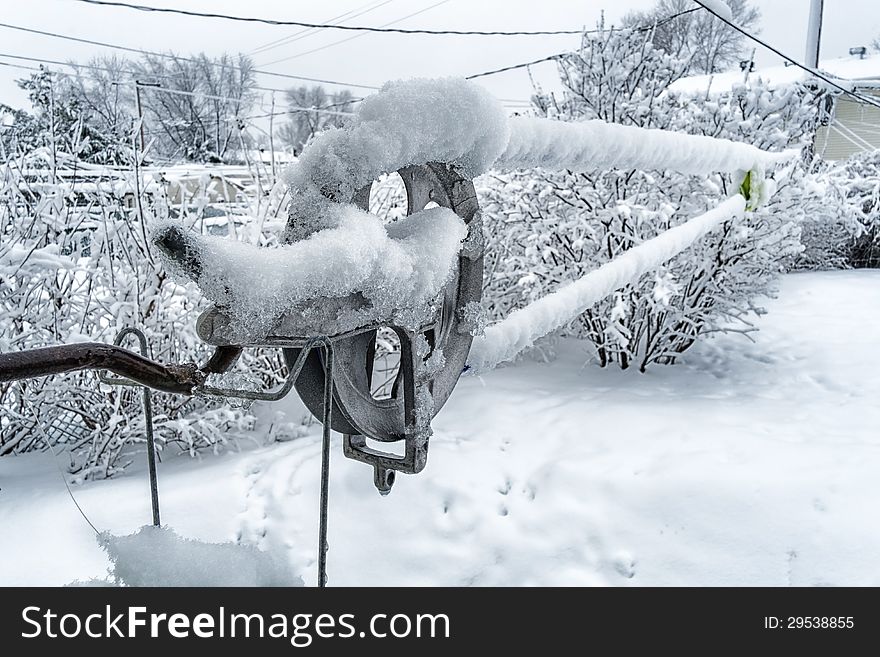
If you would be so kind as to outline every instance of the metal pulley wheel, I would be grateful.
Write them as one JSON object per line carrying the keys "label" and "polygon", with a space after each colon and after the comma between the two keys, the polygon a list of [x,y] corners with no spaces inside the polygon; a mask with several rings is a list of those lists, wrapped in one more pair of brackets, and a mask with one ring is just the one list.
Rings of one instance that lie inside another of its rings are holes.
{"label": "metal pulley wheel", "polygon": [[[419,401],[424,407],[426,390],[430,397],[430,417],[435,416],[451,394],[465,366],[473,337],[464,321],[464,310],[469,303],[481,301],[483,279],[483,238],[477,198],[472,182],[462,177],[450,166],[440,163],[404,167],[397,172],[403,180],[407,196],[407,216],[420,211],[432,202],[454,211],[468,225],[468,239],[459,256],[455,273],[437,301],[433,318],[416,331],[389,326],[400,341],[400,366],[388,396],[375,395],[374,375],[378,377],[374,364],[378,330],[373,330],[334,341],[333,378],[334,411],[331,429],[344,434],[367,437],[384,442],[394,442],[411,438],[414,400],[407,398],[415,393],[411,378],[417,377]],[[321,417],[324,376],[323,355],[316,349],[309,356],[295,386],[306,406],[317,417]],[[428,359],[437,349],[442,350],[442,365],[419,375],[420,360]],[[351,201],[361,208],[368,211],[372,183],[359,191]],[[293,364],[300,352],[298,348],[283,350],[288,365]],[[392,463],[391,469],[412,470]],[[423,462],[413,470],[422,469]]]}

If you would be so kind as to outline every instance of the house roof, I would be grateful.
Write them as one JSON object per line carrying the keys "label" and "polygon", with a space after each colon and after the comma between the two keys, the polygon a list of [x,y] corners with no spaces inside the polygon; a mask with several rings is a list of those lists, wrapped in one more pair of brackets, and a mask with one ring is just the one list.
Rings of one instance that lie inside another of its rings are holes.
{"label": "house roof", "polygon": [[[727,93],[736,86],[761,80],[771,87],[781,86],[805,81],[812,76],[798,66],[778,66],[755,70],[749,74],[747,83],[744,72],[738,70],[710,75],[693,76],[680,79],[670,86],[670,90],[688,93]],[[880,82],[880,53],[870,53],[862,59],[857,56],[851,56],[819,61],[819,71],[834,79],[856,82],[856,86],[877,86]]]}

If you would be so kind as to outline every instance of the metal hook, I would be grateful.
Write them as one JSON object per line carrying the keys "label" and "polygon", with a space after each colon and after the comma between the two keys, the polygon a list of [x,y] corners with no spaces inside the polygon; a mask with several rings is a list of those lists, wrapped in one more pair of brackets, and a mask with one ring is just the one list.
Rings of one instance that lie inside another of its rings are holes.
{"label": "metal hook", "polygon": [[[142,386],[143,390],[143,402],[148,459],[148,465],[151,496],[152,520],[154,526],[160,527],[160,514],[157,475],[156,455],[153,425],[153,416],[150,387]],[[120,346],[125,337],[132,334],[138,339],[140,352],[145,358],[149,358],[149,352],[145,334],[140,329],[133,327],[125,327],[117,335],[114,341],[115,346]],[[136,385],[126,379],[106,376],[103,371],[98,371],[98,378],[103,383],[111,385]]]}

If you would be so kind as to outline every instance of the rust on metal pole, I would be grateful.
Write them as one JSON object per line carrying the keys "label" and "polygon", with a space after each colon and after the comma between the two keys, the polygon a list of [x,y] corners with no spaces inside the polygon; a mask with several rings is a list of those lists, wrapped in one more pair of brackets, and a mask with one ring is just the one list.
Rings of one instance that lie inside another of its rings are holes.
{"label": "rust on metal pole", "polygon": [[91,369],[103,369],[159,391],[177,394],[192,395],[195,387],[204,381],[205,377],[195,364],[173,365],[163,365],[126,349],[112,345],[90,342],[41,348],[23,351],[0,354],[0,383]]}

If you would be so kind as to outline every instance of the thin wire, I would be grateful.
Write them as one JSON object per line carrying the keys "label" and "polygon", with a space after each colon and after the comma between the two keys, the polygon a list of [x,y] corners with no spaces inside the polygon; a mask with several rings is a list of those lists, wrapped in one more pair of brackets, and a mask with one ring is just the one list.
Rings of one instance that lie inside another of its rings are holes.
{"label": "thin wire", "polygon": [[[496,74],[527,67],[548,61],[556,60],[576,53],[568,51],[555,54],[539,59],[500,68],[466,76],[465,79],[472,79]],[[678,12],[648,25],[640,26],[632,29],[636,32],[644,32],[652,30],[659,26],[674,20],[680,17],[694,12],[699,11],[699,7]],[[583,34],[601,33],[604,30],[583,30]]]}
{"label": "thin wire", "polygon": [[[107,48],[193,63],[198,63],[198,60],[171,54],[135,48],[41,30],[5,23],[0,23],[0,27],[20,31]],[[374,90],[379,90],[379,86],[361,84],[274,72],[254,68],[253,73],[289,79]],[[485,76],[529,66],[533,64],[564,56],[571,53],[558,53],[545,59],[519,64],[469,76],[467,79]],[[647,31],[679,17],[700,10],[698,7],[679,12],[648,26],[637,27],[634,31]],[[71,66],[68,63],[34,59],[20,56],[6,55],[8,57]],[[603,30],[577,31],[584,34],[600,32]],[[259,87],[259,89],[267,91],[285,91],[271,88]],[[233,70],[240,70],[239,66],[229,65]],[[215,62],[208,62],[213,66],[221,65]],[[177,77],[175,76],[157,76],[153,77]],[[128,71],[129,74],[136,75],[136,73]],[[76,66],[86,66],[80,64]]]}
{"label": "thin wire", "polygon": [[0,65],[8,67],[16,68],[24,70],[36,71],[40,71],[40,68],[36,67],[10,63],[8,62],[0,62]]}
{"label": "thin wire", "polygon": [[880,103],[856,93],[849,89],[835,82],[830,78],[819,72],[801,63],[769,44],[748,32],[733,22],[720,15],[708,6],[699,0],[695,0],[702,8],[723,22],[751,40],[766,48],[790,63],[841,91],[859,100],[863,103],[880,108]]}
{"label": "thin wire", "polygon": [[101,533],[90,520],[81,507],[73,494],[67,479],[58,462],[58,456],[53,447],[50,440],[43,429],[41,421],[36,411],[26,396],[27,391],[26,387],[22,384],[22,399],[30,411],[34,419],[36,428],[44,440],[49,450],[53,456],[53,461],[59,473],[71,500],[83,518],[97,535]]}
{"label": "thin wire", "polygon": [[[0,27],[76,42],[145,55],[199,64],[199,60],[167,53],[146,50],[82,38],[5,23],[0,23]],[[253,73],[277,77],[325,84],[377,90],[378,86],[368,85],[282,73],[253,69]],[[207,62],[214,67],[222,65],[215,62]],[[239,66],[229,65],[234,70],[241,70]],[[265,90],[284,91],[282,90],[263,88]],[[24,60],[28,58],[18,57]]]}
{"label": "thin wire", "polygon": [[[318,107],[305,108],[293,106],[289,106],[289,110],[242,117],[243,120],[246,120],[296,114],[302,111],[310,110],[317,113],[324,113],[326,109],[331,109],[335,107],[354,104],[363,100],[361,97],[354,97],[347,100],[333,103]],[[346,112],[334,112],[337,114],[354,115],[354,112]]]}
{"label": "thin wire", "polygon": [[[307,28],[298,31],[291,35],[273,41],[251,50],[249,54],[257,54],[301,40],[320,33],[320,30],[312,28]],[[395,1],[396,0],[385,0],[365,9],[364,8],[373,3],[368,3],[346,13],[331,18],[326,22],[340,21],[355,18],[375,10],[385,5]]]}
{"label": "thin wire", "polygon": [[469,80],[481,77],[493,75],[504,72],[518,69],[549,61],[556,60],[572,53],[558,53],[539,59],[523,63],[517,64],[466,76],[465,79]]}
{"label": "thin wire", "polygon": [[[200,97],[210,99],[242,103],[245,99],[213,95],[200,92],[189,91],[172,89],[164,87],[148,87],[141,85],[141,89],[162,92],[175,95]],[[335,111],[327,111],[322,108],[298,106],[287,106],[293,111],[317,112],[332,115],[346,116],[353,115],[353,112]],[[137,87],[136,83],[116,83],[119,84],[133,84]],[[243,119],[246,117],[239,117]]]}
{"label": "thin wire", "polygon": [[[145,77],[164,79],[178,79],[181,74],[162,74],[132,71],[128,70],[119,70],[94,64],[69,62],[64,62],[57,60],[16,55],[5,53],[0,53],[0,57],[5,57],[9,58],[68,67],[76,69],[82,68],[112,73],[128,74],[134,77],[141,75]],[[269,91],[284,91],[279,89],[256,87],[253,89]],[[77,74],[66,73],[59,71],[54,71],[62,75],[75,77]]]}
{"label": "thin wire", "polygon": [[[302,52],[286,57],[261,64],[261,66],[266,66],[279,63],[311,54],[367,35],[370,33],[361,33],[331,43]],[[382,27],[398,23],[447,3],[450,0],[441,0],[436,3],[385,24]]]}
{"label": "thin wire", "polygon": [[105,0],[73,0],[75,1],[93,5],[132,9],[145,12],[168,13],[203,18],[212,18],[280,26],[294,26],[310,28],[387,33],[433,35],[476,36],[544,36],[581,34],[583,30],[504,31],[448,30],[413,29],[344,25],[321,23],[311,23],[299,21],[289,21],[252,17],[235,16],[224,14],[192,11],[165,7],[154,7],[122,2],[109,2]]}
{"label": "thin wire", "polygon": [[[248,53],[252,55],[272,49],[288,43],[302,39],[319,32],[320,31],[313,28],[304,28],[293,33],[287,36],[278,38],[251,49]],[[394,0],[386,0],[373,7],[373,0],[372,0],[353,9],[325,20],[324,22],[330,23],[341,22],[347,18],[352,18],[363,14],[356,14],[353,13],[368,7],[363,13],[365,13]]]}

